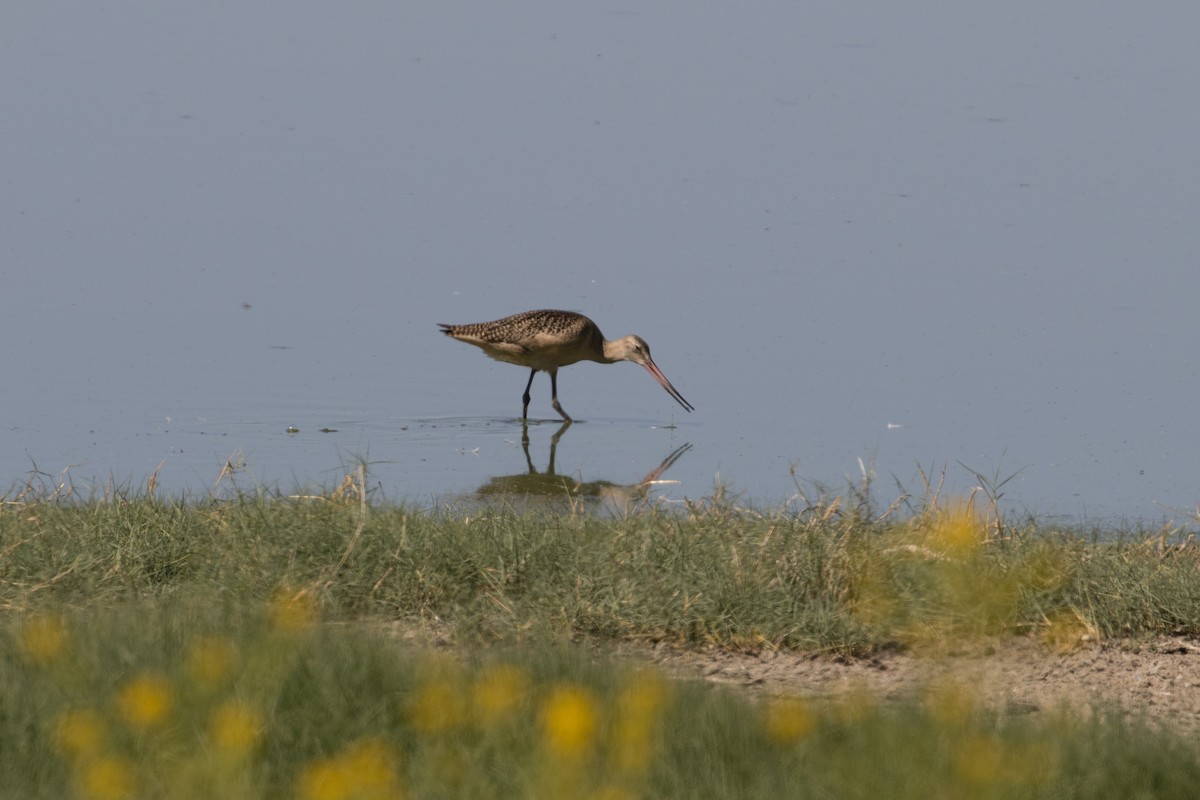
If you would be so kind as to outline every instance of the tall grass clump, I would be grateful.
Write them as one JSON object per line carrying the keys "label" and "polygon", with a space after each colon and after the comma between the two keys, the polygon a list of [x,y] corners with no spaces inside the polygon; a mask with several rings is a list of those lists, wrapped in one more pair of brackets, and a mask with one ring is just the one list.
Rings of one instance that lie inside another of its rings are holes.
{"label": "tall grass clump", "polygon": [[860,654],[892,647],[951,648],[965,638],[1027,633],[1044,636],[1062,646],[1102,637],[1200,632],[1200,560],[1187,539],[1166,532],[1154,539],[1099,543],[1048,527],[999,525],[994,513],[981,513],[969,500],[932,502],[905,518],[864,513],[862,503],[843,505],[836,499],[795,512],[758,512],[716,500],[693,504],[678,512],[654,508],[619,518],[515,511],[501,507],[424,509],[369,503],[357,482],[349,490],[297,498],[252,496],[188,501],[144,497],[116,502],[27,501],[0,506],[0,607],[17,611],[102,607],[131,601],[202,597],[232,605],[268,602],[282,588],[305,595],[326,618],[346,621],[374,619],[477,641],[552,639],[577,636],[718,646],[746,650],[785,648]]}

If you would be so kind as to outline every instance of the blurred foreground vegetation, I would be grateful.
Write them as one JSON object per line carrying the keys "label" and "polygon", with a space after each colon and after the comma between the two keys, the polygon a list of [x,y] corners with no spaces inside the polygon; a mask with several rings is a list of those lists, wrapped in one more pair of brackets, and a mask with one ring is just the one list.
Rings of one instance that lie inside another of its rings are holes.
{"label": "blurred foreground vegetation", "polygon": [[933,502],[903,519],[835,498],[798,512],[765,513],[739,508],[719,497],[670,512],[652,509],[620,518],[483,509],[434,511],[368,502],[360,479],[320,496],[163,500],[150,495],[94,501],[20,498],[0,507],[0,792],[15,797],[497,797],[595,798],[814,797],[1191,797],[1200,774],[1200,753],[1184,738],[1104,711],[1013,717],[979,706],[967,687],[941,683],[899,704],[864,695],[837,702],[801,697],[754,698],[683,681],[594,653],[596,642],[637,639],[750,650],[782,648],[860,655],[899,646],[935,656],[977,636],[1035,635],[1049,648],[1068,649],[1102,638],[1197,632],[1200,621],[1200,560],[1182,530],[1102,543],[1068,532],[1006,524],[991,509],[964,502]]}

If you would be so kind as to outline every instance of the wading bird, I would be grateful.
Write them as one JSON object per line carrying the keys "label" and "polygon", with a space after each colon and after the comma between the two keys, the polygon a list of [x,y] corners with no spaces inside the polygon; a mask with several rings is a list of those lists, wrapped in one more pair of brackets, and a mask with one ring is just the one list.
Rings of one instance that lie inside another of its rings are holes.
{"label": "wading bird", "polygon": [[562,409],[557,397],[557,372],[559,368],[584,360],[608,363],[626,360],[643,366],[678,403],[689,412],[694,409],[671,384],[651,359],[649,347],[643,339],[633,335],[612,341],[605,340],[597,325],[590,318],[574,312],[554,310],[537,310],[524,312],[490,322],[459,325],[438,324],[445,335],[480,347],[490,358],[530,368],[531,372],[523,397],[522,419],[526,419],[533,379],[538,371],[548,372],[551,382],[553,407],[567,422],[573,419]]}

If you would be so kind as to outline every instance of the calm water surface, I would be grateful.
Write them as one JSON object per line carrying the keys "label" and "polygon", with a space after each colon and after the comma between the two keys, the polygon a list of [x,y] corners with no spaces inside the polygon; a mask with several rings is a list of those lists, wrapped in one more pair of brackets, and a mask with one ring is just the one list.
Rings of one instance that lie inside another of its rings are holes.
{"label": "calm water surface", "polygon": [[[1195,157],[1198,6],[1015,2],[987,7],[881,1],[822,8],[786,3],[553,4],[215,3],[183,8],[17,2],[0,28],[4,108],[0,208],[5,423],[0,428],[0,486],[69,479],[84,492],[142,483],[156,470],[160,489],[203,495],[230,461],[240,487],[330,487],[361,460],[387,497],[424,502],[505,491],[531,472],[571,478],[601,503],[637,501],[628,489],[667,463],[651,496],[669,504],[711,493],[718,480],[756,504],[786,504],[800,486],[839,489],[870,471],[881,499],[922,488],[918,472],[947,473],[947,492],[970,492],[977,472],[1006,483],[1006,508],[1069,521],[1171,520],[1195,525],[1200,458],[1193,434],[1199,388],[1194,300],[1200,295],[1200,161]],[[517,420],[526,373],[438,335],[435,323],[476,322],[539,306],[589,313],[610,338],[637,332],[696,412],[687,415],[636,366],[583,364],[560,372],[560,399],[580,423],[558,433],[545,376],[537,378],[528,431]]]}

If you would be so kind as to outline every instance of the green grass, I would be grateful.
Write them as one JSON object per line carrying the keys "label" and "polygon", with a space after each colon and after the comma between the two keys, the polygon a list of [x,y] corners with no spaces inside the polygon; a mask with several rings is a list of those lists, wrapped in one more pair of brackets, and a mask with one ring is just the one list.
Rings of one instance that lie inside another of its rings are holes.
{"label": "green grass", "polygon": [[[968,506],[933,505],[902,521],[828,503],[800,513],[757,513],[715,499],[675,514],[651,511],[620,518],[520,513],[500,508],[434,511],[369,503],[349,484],[338,492],[307,499],[248,497],[185,502],[146,496],[97,502],[21,501],[0,506],[0,792],[15,797],[690,797],[1187,797],[1200,777],[1200,757],[1183,738],[1111,714],[1014,717],[980,707],[962,687],[932,686],[926,694],[884,704],[865,696],[834,702],[794,696],[761,700],[665,677],[595,654],[578,642],[646,640],[715,645],[731,649],[788,648],[860,654],[897,646],[939,651],[972,636],[1037,635],[1056,647],[1074,647],[1082,638],[1197,632],[1200,627],[1200,557],[1174,536],[1103,543],[1034,525],[1004,525]],[[408,644],[413,633],[452,639],[451,649]]]}
{"label": "green grass", "polygon": [[297,500],[240,497],[230,501],[183,502],[142,498],[127,502],[13,504],[0,513],[0,607],[21,612],[200,596],[241,604],[266,601],[280,588],[308,594],[327,620],[394,620],[417,626],[436,623],[465,641],[574,636],[647,639],[748,649],[778,647],[862,654],[886,647],[976,635],[1044,632],[1068,618],[1096,637],[1200,632],[1200,559],[1196,548],[1153,539],[1102,544],[1038,527],[1012,528],[999,538],[981,518],[952,509],[936,509],[906,521],[876,522],[838,513],[762,514],[705,505],[679,515],[650,511],[620,519],[482,510],[464,514],[390,506],[369,506],[339,497]]}

